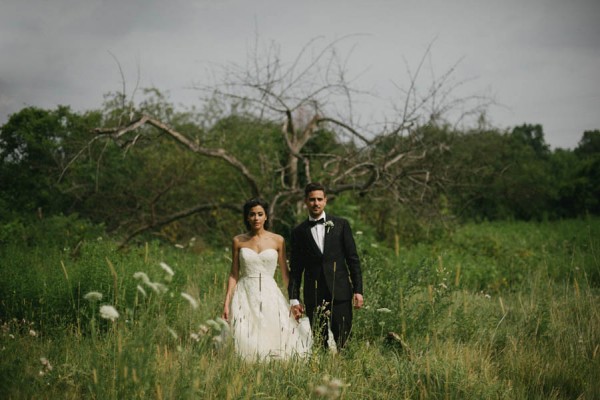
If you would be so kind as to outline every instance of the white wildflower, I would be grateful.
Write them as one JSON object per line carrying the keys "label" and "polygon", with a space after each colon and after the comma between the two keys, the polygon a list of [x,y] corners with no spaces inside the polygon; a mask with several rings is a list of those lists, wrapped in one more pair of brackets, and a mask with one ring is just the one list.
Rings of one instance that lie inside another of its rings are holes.
{"label": "white wildflower", "polygon": [[181,296],[184,298],[190,303],[190,305],[193,309],[197,309],[198,307],[198,302],[190,295],[182,291]]}
{"label": "white wildflower", "polygon": [[146,283],[146,284],[150,282],[150,280],[147,275],[146,273],[139,271],[133,274],[134,279],[136,279],[140,280],[144,283]]}
{"label": "white wildflower", "polygon": [[200,340],[200,336],[196,333],[191,333],[190,336],[191,339],[197,342]]}
{"label": "white wildflower", "polygon": [[318,396],[326,396],[328,393],[328,389],[327,387],[323,385],[318,385],[314,390],[315,394]]}
{"label": "white wildflower", "polygon": [[176,331],[173,329],[169,327],[167,327],[167,330],[176,341],[178,339],[178,335]]}
{"label": "white wildflower", "polygon": [[156,294],[166,293],[168,290],[167,286],[161,283],[157,282],[152,282],[149,281],[144,283],[151,288]]}
{"label": "white wildflower", "polygon": [[209,332],[210,328],[207,326],[203,324],[202,323],[199,327],[199,334],[204,335],[205,335]]}
{"label": "white wildflower", "polygon": [[221,326],[214,320],[210,319],[206,321],[206,324],[216,330],[219,331],[221,330]]}
{"label": "white wildflower", "polygon": [[41,356],[40,361],[42,365],[47,371],[51,371],[53,368],[48,359],[44,357],[42,357]]}
{"label": "white wildflower", "polygon": [[91,291],[84,295],[84,299],[93,302],[102,300],[103,296],[103,294],[99,292],[95,291]]}
{"label": "white wildflower", "polygon": [[104,305],[100,307],[100,315],[102,318],[114,321],[119,318],[119,314],[118,312],[113,306],[109,305]]}
{"label": "white wildflower", "polygon": [[174,274],[174,272],[170,266],[164,262],[160,262],[160,265],[163,270],[170,276],[173,276]]}
{"label": "white wildflower", "polygon": [[361,235],[364,233],[362,231],[358,231],[357,230],[356,235]]}
{"label": "white wildflower", "polygon": [[184,246],[180,244],[175,244],[175,247],[179,249],[184,249]]}
{"label": "white wildflower", "polygon": [[137,290],[145,297],[147,297],[147,294],[145,290],[141,285],[137,285]]}
{"label": "white wildflower", "polygon": [[35,330],[31,329],[29,331],[29,335],[33,337],[37,337],[37,332]]}
{"label": "white wildflower", "polygon": [[391,313],[392,311],[388,308],[379,308],[375,311],[382,313]]}

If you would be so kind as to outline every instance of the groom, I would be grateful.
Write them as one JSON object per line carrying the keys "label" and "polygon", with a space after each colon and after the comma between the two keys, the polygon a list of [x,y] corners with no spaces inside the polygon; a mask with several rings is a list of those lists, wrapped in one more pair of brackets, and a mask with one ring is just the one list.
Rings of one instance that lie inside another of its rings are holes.
{"label": "groom", "polygon": [[350,334],[352,326],[352,307],[360,309],[363,305],[361,268],[350,226],[347,220],[325,214],[324,210],[327,203],[325,187],[317,182],[306,185],[304,201],[309,211],[309,218],[292,230],[291,241],[290,277],[288,289],[292,313],[296,319],[300,318],[304,310],[299,301],[301,282],[304,276],[303,293],[306,313],[309,318],[315,339],[320,340],[322,346],[327,347],[328,329],[329,324],[338,349],[343,348]]}

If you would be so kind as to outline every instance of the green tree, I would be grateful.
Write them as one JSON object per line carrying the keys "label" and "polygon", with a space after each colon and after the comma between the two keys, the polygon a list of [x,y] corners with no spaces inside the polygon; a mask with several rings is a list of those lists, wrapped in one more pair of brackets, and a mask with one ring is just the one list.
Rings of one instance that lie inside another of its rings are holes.
{"label": "green tree", "polygon": [[100,122],[100,113],[91,112],[81,115],[71,112],[69,108],[61,106],[54,110],[45,110],[34,107],[28,107],[15,114],[11,115],[7,123],[0,128],[0,180],[2,184],[0,196],[4,204],[3,212],[30,213],[57,213],[69,210],[73,199],[68,185],[59,183],[62,173],[74,151],[80,151],[83,136],[88,135],[92,127]]}

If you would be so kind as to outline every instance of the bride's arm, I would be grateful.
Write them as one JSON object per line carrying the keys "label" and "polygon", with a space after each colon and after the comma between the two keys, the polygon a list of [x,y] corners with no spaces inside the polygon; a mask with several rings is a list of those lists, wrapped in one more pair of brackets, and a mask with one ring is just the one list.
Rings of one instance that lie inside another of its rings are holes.
{"label": "bride's arm", "polygon": [[231,270],[229,275],[227,289],[224,304],[222,318],[229,322],[229,307],[231,298],[239,277],[239,248],[238,241],[234,237],[232,245],[232,261]]}
{"label": "bride's arm", "polygon": [[286,259],[287,261],[285,246],[285,240],[281,237],[280,237],[278,249],[279,259],[278,257],[278,262],[281,270],[283,283],[285,288],[287,289],[289,282],[289,273]]}

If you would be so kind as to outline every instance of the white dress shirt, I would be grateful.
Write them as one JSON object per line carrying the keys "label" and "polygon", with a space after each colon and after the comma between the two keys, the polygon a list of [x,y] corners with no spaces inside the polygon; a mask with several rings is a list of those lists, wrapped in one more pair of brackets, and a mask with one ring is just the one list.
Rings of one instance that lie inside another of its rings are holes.
{"label": "white dress shirt", "polygon": [[[311,229],[311,233],[322,254],[324,251],[325,225],[323,224],[315,224]],[[316,218],[309,217],[309,221],[315,221],[322,218],[326,221],[326,215],[324,211],[319,217],[315,219]]]}

